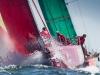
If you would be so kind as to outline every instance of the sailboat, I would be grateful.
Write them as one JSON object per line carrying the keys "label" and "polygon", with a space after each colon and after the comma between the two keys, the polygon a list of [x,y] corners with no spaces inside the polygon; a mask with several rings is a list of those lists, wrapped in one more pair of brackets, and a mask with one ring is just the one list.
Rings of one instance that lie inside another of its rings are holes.
{"label": "sailboat", "polygon": [[[76,32],[74,28],[74,26],[72,22],[71,18],[69,14],[69,12],[66,6],[67,2],[66,4],[64,0],[52,0],[54,1],[50,0],[49,1],[47,0],[38,0],[39,6],[40,4],[41,11],[43,14],[47,27],[51,34],[54,38],[58,38],[57,37],[56,31],[58,31],[63,34],[65,35],[63,36],[69,37],[72,43],[75,44],[76,42],[76,41],[72,39],[75,38],[77,34],[76,33]],[[58,61],[54,63],[56,63],[56,65],[53,65],[57,67],[57,62],[59,61],[60,62],[60,66],[58,67],[69,67],[70,65],[71,69],[73,66],[73,68],[80,65],[84,63],[85,59],[84,61],[84,55],[80,46],[79,45],[75,45],[71,46],[63,46],[62,45],[61,50],[58,51],[59,54],[60,51],[61,57],[58,56],[60,55],[56,56],[55,60]],[[92,58],[88,60],[89,64],[89,66],[91,65],[95,65],[96,62],[94,58]],[[70,55],[68,56],[67,57],[67,52]],[[55,54],[58,54],[56,53],[57,51],[56,51]],[[55,50],[54,48],[53,50]],[[51,51],[52,53],[52,50]],[[69,61],[71,62],[68,62]],[[72,63],[73,62],[75,63]],[[58,64],[59,66],[59,63]]]}
{"label": "sailboat", "polygon": [[[39,31],[39,29],[36,23],[35,18],[34,18],[27,0],[0,0],[0,46],[1,50],[0,55],[0,63],[2,63],[4,65],[9,65],[13,64],[18,65],[22,62],[24,62],[20,60],[26,59],[24,58],[31,54],[34,55],[35,50],[41,51],[42,49],[44,52],[44,42],[41,38]],[[55,8],[51,11],[50,7],[48,6],[49,1],[45,0],[38,0],[41,8],[43,12],[45,20],[47,24],[47,28],[48,28],[52,36],[56,37],[55,31],[57,30],[64,34],[66,36],[70,37],[71,39],[75,37],[76,35],[74,28],[72,24],[71,19],[69,15],[68,11],[65,6],[64,0],[54,0],[52,5],[55,5]],[[51,53],[51,60],[53,61],[48,60],[48,58],[46,62],[51,62],[51,65],[55,67],[64,68],[73,68],[80,65],[84,63],[84,56],[82,52],[81,47],[79,46],[73,45],[75,46],[61,46],[56,49],[60,48],[60,50],[55,50],[54,47],[50,48],[48,47]],[[33,35],[32,37],[36,38],[36,42],[35,44],[30,41],[33,39],[30,39],[30,36]],[[72,40],[71,40],[74,44],[76,42]],[[52,52],[53,48],[55,51]],[[2,61],[1,60],[1,59],[6,59]],[[47,11],[45,10],[46,8],[47,10]],[[47,12],[48,10],[49,12],[49,13]],[[47,5],[45,5],[46,3]],[[57,55],[56,53],[57,51]],[[43,56],[45,56],[44,54]],[[35,60],[37,60],[36,58]],[[37,62],[36,64],[38,64]],[[40,62],[39,64],[41,64]],[[55,10],[56,9],[58,10]],[[54,12],[55,11],[57,12]],[[19,54],[16,54],[17,53]]]}

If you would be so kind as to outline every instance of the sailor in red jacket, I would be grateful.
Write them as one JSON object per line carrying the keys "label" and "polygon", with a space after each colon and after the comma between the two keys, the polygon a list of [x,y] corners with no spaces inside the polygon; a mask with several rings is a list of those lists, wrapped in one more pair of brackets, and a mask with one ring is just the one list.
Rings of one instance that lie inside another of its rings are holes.
{"label": "sailor in red jacket", "polygon": [[79,36],[75,37],[77,38],[77,44],[80,45],[81,45],[84,55],[84,57],[85,59],[85,55],[87,54],[87,52],[83,45],[85,41],[86,35],[86,34],[81,35],[83,36]]}
{"label": "sailor in red jacket", "polygon": [[47,27],[43,27],[41,32],[40,33],[42,37],[49,37],[50,35],[46,28]]}
{"label": "sailor in red jacket", "polygon": [[50,44],[50,35],[47,29],[45,28],[47,27],[43,27],[41,32],[40,33],[41,36],[45,44],[45,48],[49,46]]}
{"label": "sailor in red jacket", "polygon": [[58,41],[63,43],[64,45],[65,41],[65,36],[64,35],[59,33],[59,31],[56,31]]}
{"label": "sailor in red jacket", "polygon": [[81,35],[83,36],[79,36],[75,37],[77,38],[77,44],[79,45],[83,45],[85,41],[86,35],[86,34]]}
{"label": "sailor in red jacket", "polygon": [[71,42],[69,37],[67,37],[66,40],[66,45],[71,45]]}

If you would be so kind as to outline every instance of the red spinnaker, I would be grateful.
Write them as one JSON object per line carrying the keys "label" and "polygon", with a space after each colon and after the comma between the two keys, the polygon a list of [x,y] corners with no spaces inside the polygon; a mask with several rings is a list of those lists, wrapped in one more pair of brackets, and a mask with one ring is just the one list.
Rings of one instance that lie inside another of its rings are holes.
{"label": "red spinnaker", "polygon": [[0,42],[0,47],[1,45],[2,44],[6,46],[8,50],[15,50],[20,52],[24,54],[28,54],[29,52],[25,46],[26,46],[28,42],[27,39],[28,41],[27,37],[29,36],[29,33],[33,33],[34,36],[37,37],[39,36],[39,34],[38,30],[36,26],[36,24],[33,18],[31,11],[29,7],[28,2],[27,0],[0,0],[0,40],[3,40],[3,42],[4,43]]}

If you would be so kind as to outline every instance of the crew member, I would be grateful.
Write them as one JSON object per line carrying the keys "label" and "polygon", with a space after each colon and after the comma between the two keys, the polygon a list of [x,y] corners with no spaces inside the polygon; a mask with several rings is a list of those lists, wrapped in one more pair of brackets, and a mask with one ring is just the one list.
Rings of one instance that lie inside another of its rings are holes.
{"label": "crew member", "polygon": [[47,27],[43,27],[41,32],[40,33],[41,36],[44,42],[46,48],[47,47],[50,45],[50,35],[47,29],[45,28]]}
{"label": "crew member", "polygon": [[69,37],[67,37],[66,40],[66,45],[71,45],[71,42]]}
{"label": "crew member", "polygon": [[50,35],[46,28],[47,27],[43,27],[41,32],[40,33],[42,37],[49,37]]}
{"label": "crew member", "polygon": [[77,38],[77,43],[78,45],[82,45],[82,47],[85,41],[86,35],[86,34],[81,35],[83,36],[79,36],[75,37]]}
{"label": "crew member", "polygon": [[83,36],[79,36],[75,37],[77,38],[77,44],[80,45],[81,45],[84,55],[84,58],[85,56],[87,53],[87,52],[83,45],[85,41],[86,35],[86,34],[81,35]]}
{"label": "crew member", "polygon": [[63,43],[61,44],[65,44],[65,36],[62,34],[58,32],[60,31],[56,31],[58,41],[61,42]]}

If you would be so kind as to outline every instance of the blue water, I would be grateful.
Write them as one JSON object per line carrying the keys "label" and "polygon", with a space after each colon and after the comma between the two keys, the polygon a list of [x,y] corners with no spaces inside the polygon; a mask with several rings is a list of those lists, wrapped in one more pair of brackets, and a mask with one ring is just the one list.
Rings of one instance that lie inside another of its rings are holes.
{"label": "blue water", "polygon": [[41,65],[27,66],[21,66],[9,65],[11,66],[0,67],[0,75],[100,75],[100,73],[98,73],[92,74],[92,73],[80,70],[63,69],[57,68],[46,66]]}

